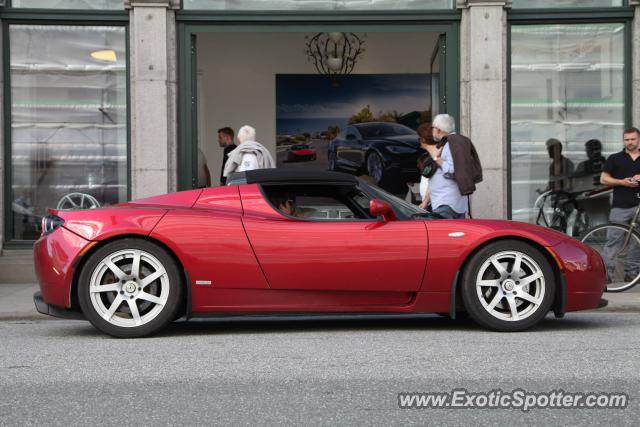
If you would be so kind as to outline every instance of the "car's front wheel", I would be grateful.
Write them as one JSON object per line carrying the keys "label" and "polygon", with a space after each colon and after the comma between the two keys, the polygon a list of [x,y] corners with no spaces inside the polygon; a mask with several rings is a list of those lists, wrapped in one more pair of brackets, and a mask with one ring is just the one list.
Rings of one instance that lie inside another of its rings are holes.
{"label": "car's front wheel", "polygon": [[182,287],[178,268],[174,260],[165,250],[154,243],[138,239],[127,238],[109,243],[93,253],[82,269],[78,284],[78,297],[81,308],[87,319],[98,329],[110,335],[118,337],[140,337],[152,334],[160,330],[176,318],[182,299]]}
{"label": "car's front wheel", "polygon": [[328,169],[331,171],[338,171],[337,158],[336,152],[332,150],[331,149],[328,153]]}
{"label": "car's front wheel", "polygon": [[380,155],[375,152],[370,152],[367,157],[366,161],[366,165],[367,175],[373,178],[374,182],[378,184],[382,181],[384,173],[384,165]]}
{"label": "car's front wheel", "polygon": [[554,274],[549,262],[539,250],[529,244],[518,241],[501,241],[490,244],[476,253],[464,269],[461,291],[466,310],[477,323],[494,330],[506,332],[519,331],[529,328],[541,321],[549,311],[554,300],[555,286]]}

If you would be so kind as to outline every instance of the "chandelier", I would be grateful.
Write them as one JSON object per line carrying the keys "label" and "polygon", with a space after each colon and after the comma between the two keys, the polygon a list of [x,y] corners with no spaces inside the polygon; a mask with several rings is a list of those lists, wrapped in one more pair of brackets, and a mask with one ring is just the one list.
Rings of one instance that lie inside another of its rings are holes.
{"label": "chandelier", "polygon": [[322,32],[310,37],[306,35],[306,53],[308,61],[312,63],[318,72],[331,78],[333,86],[337,86],[337,76],[350,74],[353,70],[359,57],[364,51],[365,36],[359,36],[353,33],[339,32],[322,33]]}

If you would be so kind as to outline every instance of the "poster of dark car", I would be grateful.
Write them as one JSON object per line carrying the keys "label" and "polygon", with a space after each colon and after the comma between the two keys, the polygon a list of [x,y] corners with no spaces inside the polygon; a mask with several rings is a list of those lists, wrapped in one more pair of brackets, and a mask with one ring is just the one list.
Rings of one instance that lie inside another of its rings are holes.
{"label": "poster of dark car", "polygon": [[278,74],[276,78],[276,88],[277,168],[344,171],[359,176],[366,176],[371,181],[390,191],[397,193],[407,192],[406,183],[419,181],[416,161],[421,152],[415,130],[422,123],[431,121],[431,76],[427,74],[360,74],[340,76],[334,85],[326,75]]}

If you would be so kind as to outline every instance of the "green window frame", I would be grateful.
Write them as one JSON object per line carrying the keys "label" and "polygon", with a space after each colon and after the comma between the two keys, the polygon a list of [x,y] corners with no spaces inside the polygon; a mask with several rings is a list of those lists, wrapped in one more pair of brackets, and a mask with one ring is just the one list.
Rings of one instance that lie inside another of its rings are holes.
{"label": "green window frame", "polygon": [[[47,0],[38,0],[43,6],[38,5],[34,6],[29,6],[29,2],[34,2],[34,0],[5,0],[4,3],[5,7],[9,7],[21,10],[50,9],[70,10],[71,8],[64,5],[65,1],[75,2],[80,5],[83,3],[101,3],[91,0],[58,0],[59,4],[53,3],[53,7],[46,7],[44,5]],[[80,10],[100,11],[109,10],[117,11],[120,10],[124,10],[124,0],[102,0],[106,3],[119,3],[121,7],[88,7],[80,8]],[[26,1],[27,5],[26,6],[19,3]],[[4,1],[0,0],[0,7]]]}
{"label": "green window frame", "polygon": [[[551,4],[559,2],[556,0],[542,0],[543,5],[537,5],[535,4],[541,0],[512,0],[512,8],[520,10],[534,10],[547,9],[551,10],[568,9],[580,8],[582,9],[605,8],[614,8],[625,7],[629,5],[629,0],[606,0],[610,2],[619,2],[619,4],[603,5],[598,4],[598,1],[602,2],[604,0],[570,0],[560,1],[558,7]],[[579,4],[581,3],[587,3],[586,6]],[[592,6],[588,1],[594,2]],[[572,2],[576,5],[570,3]]]}
{"label": "green window frame", "polygon": [[125,28],[126,68],[126,116],[127,120],[126,137],[127,199],[131,199],[131,110],[130,101],[129,16],[128,11],[124,10],[120,11],[95,11],[52,9],[15,9],[5,8],[0,10],[0,21],[2,33],[3,46],[2,59],[4,80],[3,89],[3,108],[4,174],[2,184],[4,188],[3,197],[4,206],[2,214],[4,240],[3,247],[8,248],[29,248],[33,246],[34,240],[24,240],[12,239],[10,231],[13,230],[12,199],[12,168],[11,164],[12,146],[12,132],[11,123],[12,119],[11,96],[10,49],[9,30],[10,25],[60,25],[83,26],[119,26]]}
{"label": "green window frame", "polygon": [[[350,10],[367,11],[417,10],[450,10],[456,8],[456,0],[410,0],[406,2],[395,0],[376,0],[380,3],[377,7],[370,5],[349,5],[350,0],[302,0],[302,2],[311,3],[307,6],[295,4],[301,0],[281,0],[268,2],[263,0],[235,0],[228,6],[224,6],[230,0],[182,0],[182,9],[187,10],[212,11],[222,12],[227,11],[251,11],[255,12],[266,11],[284,11],[302,13],[311,13],[325,11],[345,12]],[[271,7],[251,6],[255,4],[266,4],[269,3]],[[413,5],[410,3],[418,3]]]}
{"label": "green window frame", "polygon": [[[522,25],[577,24],[619,23],[624,25],[624,94],[630,94],[632,86],[632,23],[634,15],[634,9],[627,5],[629,1],[625,0],[625,6],[612,8],[540,9],[513,9],[509,11],[507,21],[507,67],[508,71],[507,86],[507,164],[507,201],[508,219],[512,219],[513,204],[512,175],[513,170],[512,163],[511,107],[512,103],[511,87],[512,83],[511,68],[511,35],[513,26]],[[632,126],[632,99],[630,95],[625,99],[624,114],[624,128]]]}
{"label": "green window frame", "polygon": [[[183,10],[176,13],[178,36],[178,141],[178,190],[186,190],[194,188],[197,168],[197,97],[195,72],[196,66],[195,38],[198,33],[209,32],[304,32],[349,31],[364,32],[374,30],[380,32],[439,32],[446,35],[446,61],[445,66],[447,77],[446,91],[442,94],[446,102],[443,113],[452,114],[458,121],[460,111],[459,98],[460,76],[459,55],[461,10],[417,11],[363,11],[317,12],[260,12],[230,11],[218,13],[209,13],[201,11]],[[431,51],[424,54],[431,55]]]}

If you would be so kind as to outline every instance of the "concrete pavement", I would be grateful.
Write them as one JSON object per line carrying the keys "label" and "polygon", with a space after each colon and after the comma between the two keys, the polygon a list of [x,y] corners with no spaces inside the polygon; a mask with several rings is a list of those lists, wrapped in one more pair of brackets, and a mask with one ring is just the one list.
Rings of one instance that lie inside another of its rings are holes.
{"label": "concrete pavement", "polygon": [[[176,322],[161,333],[145,339],[119,340],[104,335],[84,321],[0,321],[0,426],[70,425],[141,426],[185,425],[190,426],[242,425],[323,426],[495,425],[520,426],[637,426],[640,418],[640,360],[640,314],[581,312],[557,321],[550,316],[532,331],[512,334],[491,333],[464,319],[454,322],[436,316],[398,320],[310,321]],[[569,393],[624,393],[630,397],[627,409],[532,409],[527,412],[517,409],[398,409],[398,392],[447,392],[463,388],[473,393],[522,389],[533,393],[560,390]]]}
{"label": "concrete pavement", "polygon": [[[36,310],[33,301],[33,294],[39,290],[38,284],[21,284],[0,284],[0,320],[22,320],[45,319],[53,319],[52,317],[39,314]],[[609,305],[602,309],[596,310],[599,312],[605,312],[612,313],[617,312],[640,313],[640,284],[628,291],[620,293],[605,293],[604,298],[609,301]]]}

